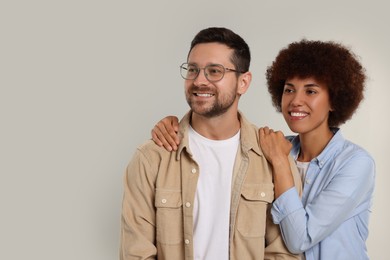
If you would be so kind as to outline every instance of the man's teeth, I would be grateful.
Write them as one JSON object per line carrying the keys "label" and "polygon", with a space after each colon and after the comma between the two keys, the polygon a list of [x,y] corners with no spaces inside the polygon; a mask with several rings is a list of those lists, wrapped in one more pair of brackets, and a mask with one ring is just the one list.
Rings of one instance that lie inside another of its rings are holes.
{"label": "man's teeth", "polygon": [[294,112],[289,113],[292,115],[290,116],[303,117],[301,116],[306,116],[307,114],[308,113]]}
{"label": "man's teeth", "polygon": [[197,96],[204,97],[209,97],[213,96],[213,94],[203,93],[196,93]]}

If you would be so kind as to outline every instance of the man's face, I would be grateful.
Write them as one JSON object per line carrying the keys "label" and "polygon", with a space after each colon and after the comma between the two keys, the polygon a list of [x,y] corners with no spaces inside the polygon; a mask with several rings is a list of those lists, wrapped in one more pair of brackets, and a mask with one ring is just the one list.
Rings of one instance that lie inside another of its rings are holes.
{"label": "man's face", "polygon": [[[230,109],[234,104],[238,102],[238,81],[235,72],[227,71],[222,79],[216,82],[210,82],[206,77],[204,73],[204,69],[201,69],[196,79],[192,80],[185,80],[185,91],[186,99],[193,112],[206,117],[213,117],[221,115]],[[218,43],[203,43],[195,46],[191,51],[188,58],[188,64],[195,65],[199,68],[203,68],[206,66],[212,64],[218,64],[222,65],[226,68],[235,69],[234,64],[229,60],[234,51],[226,46],[226,45]]]}

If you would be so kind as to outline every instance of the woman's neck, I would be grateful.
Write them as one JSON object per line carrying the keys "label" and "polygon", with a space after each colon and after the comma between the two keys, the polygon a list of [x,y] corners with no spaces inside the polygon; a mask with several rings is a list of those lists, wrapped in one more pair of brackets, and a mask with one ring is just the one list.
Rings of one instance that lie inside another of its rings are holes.
{"label": "woman's neck", "polygon": [[309,162],[314,158],[318,156],[325,148],[334,135],[332,131],[327,127],[327,128],[322,131],[314,131],[306,133],[300,134],[299,133],[300,143],[300,152],[297,160],[303,162]]}

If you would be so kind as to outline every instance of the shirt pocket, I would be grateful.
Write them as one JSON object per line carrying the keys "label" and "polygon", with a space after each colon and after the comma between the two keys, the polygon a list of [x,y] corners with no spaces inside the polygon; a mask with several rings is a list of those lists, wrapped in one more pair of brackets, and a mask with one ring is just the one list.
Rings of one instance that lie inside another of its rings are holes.
{"label": "shirt pocket", "polygon": [[163,244],[180,244],[183,240],[183,214],[182,205],[181,190],[171,190],[157,189],[156,192],[155,204],[156,210],[156,226],[157,241]]}
{"label": "shirt pocket", "polygon": [[268,184],[244,184],[242,189],[240,201],[237,214],[237,229],[239,233],[245,237],[264,237],[265,233],[265,230],[268,204],[272,202],[274,198],[274,185],[270,183]]}

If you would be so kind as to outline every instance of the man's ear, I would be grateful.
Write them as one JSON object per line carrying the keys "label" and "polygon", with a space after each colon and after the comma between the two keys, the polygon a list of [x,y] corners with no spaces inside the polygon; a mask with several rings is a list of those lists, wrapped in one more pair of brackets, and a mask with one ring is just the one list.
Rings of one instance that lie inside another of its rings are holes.
{"label": "man's ear", "polygon": [[252,79],[252,75],[251,72],[248,71],[240,75],[238,79],[238,85],[237,94],[241,95],[244,94],[245,94],[249,87]]}

